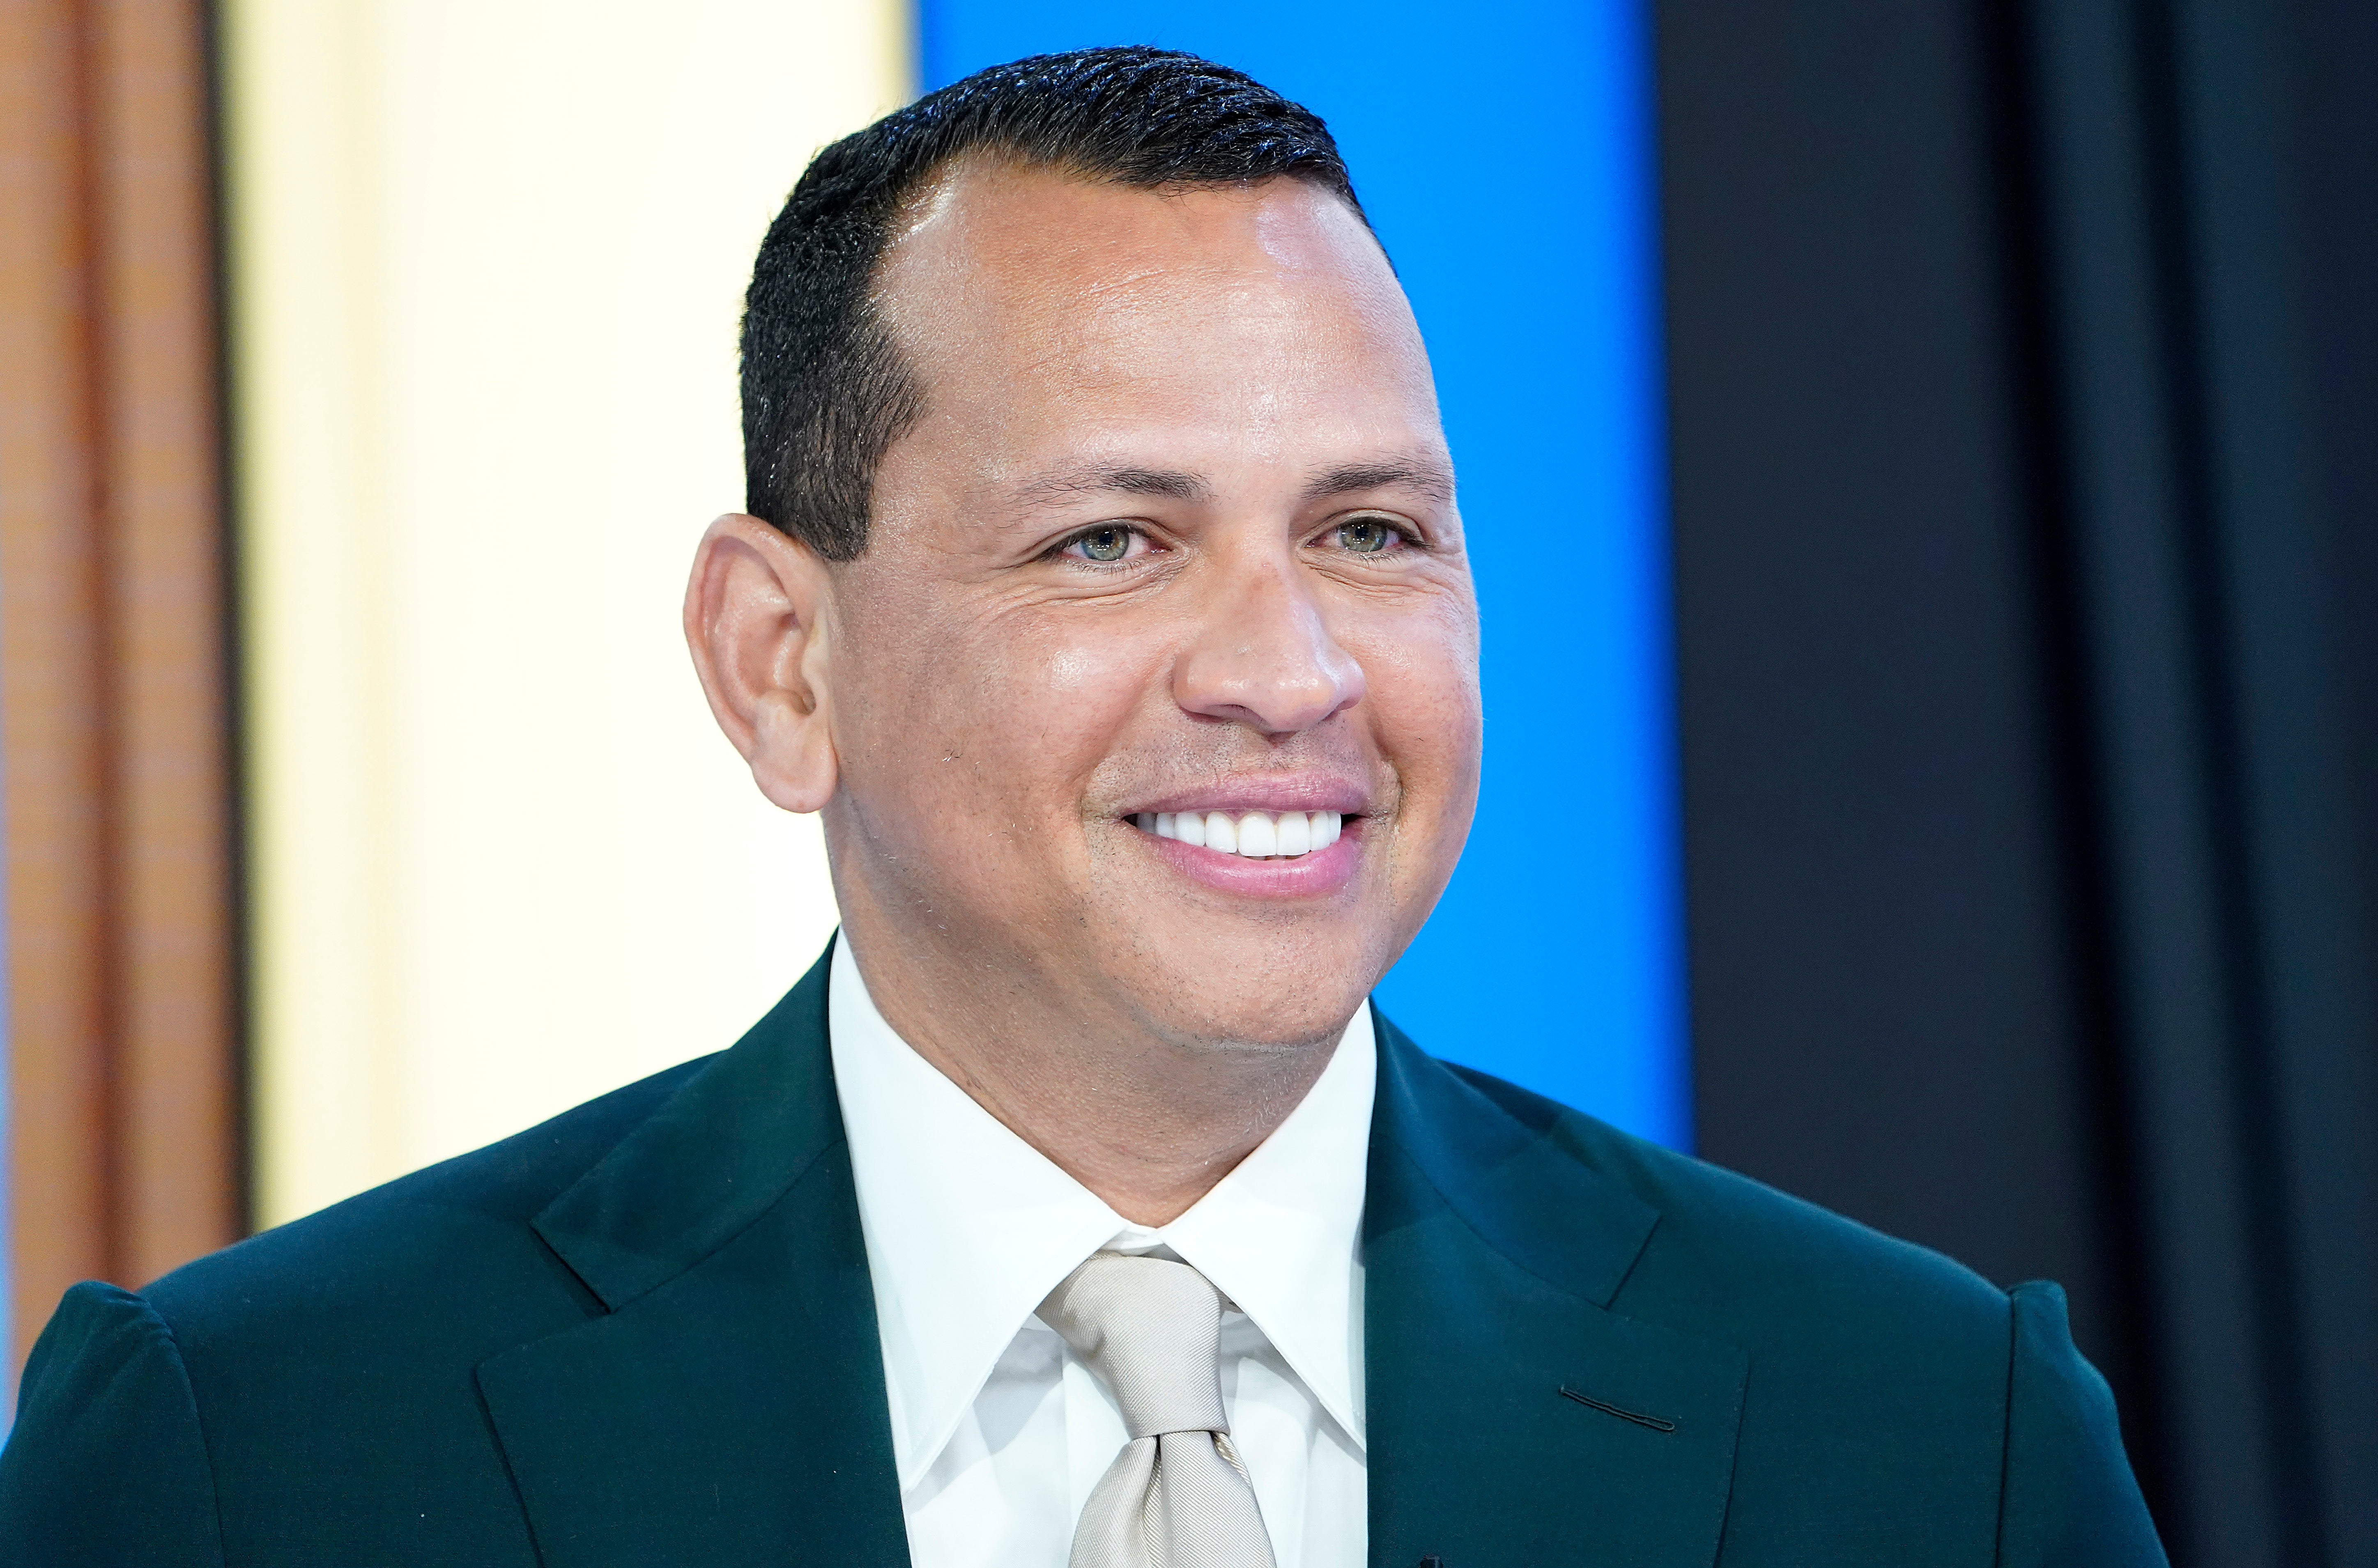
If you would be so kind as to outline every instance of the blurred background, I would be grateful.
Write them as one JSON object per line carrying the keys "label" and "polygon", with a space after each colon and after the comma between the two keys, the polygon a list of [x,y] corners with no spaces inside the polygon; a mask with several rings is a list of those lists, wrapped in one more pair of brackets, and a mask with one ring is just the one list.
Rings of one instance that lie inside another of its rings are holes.
{"label": "blurred background", "polygon": [[815,823],[767,808],[707,716],[676,630],[682,575],[706,520],[740,505],[733,334],[751,251],[818,146],[982,65],[1048,48],[1157,42],[1243,67],[1327,117],[1416,308],[1438,373],[1485,613],[1489,770],[1478,828],[1452,890],[1380,999],[1424,1044],[1964,1260],[1997,1281],[2061,1279],[2179,1564],[2378,1565],[2378,8],[2337,0],[1482,0],[1467,6],[1113,0],[0,0],[0,812],[5,812],[6,1378],[71,1280],[140,1283],[194,1256],[733,1040],[811,961],[835,919]]}

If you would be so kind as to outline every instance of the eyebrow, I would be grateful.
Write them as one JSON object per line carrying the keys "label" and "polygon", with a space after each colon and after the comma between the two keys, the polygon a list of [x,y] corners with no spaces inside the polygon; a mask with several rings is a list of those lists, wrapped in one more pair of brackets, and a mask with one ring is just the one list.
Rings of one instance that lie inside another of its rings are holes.
{"label": "eyebrow", "polygon": [[[1025,504],[1045,503],[1091,494],[1116,493],[1191,501],[1212,499],[1212,488],[1205,479],[1194,473],[1121,464],[1090,464],[1037,477],[1018,486],[1015,496]],[[1454,489],[1452,474],[1441,462],[1413,458],[1390,458],[1339,465],[1319,473],[1304,485],[1303,495],[1307,501],[1377,489],[1398,487],[1411,489],[1440,504],[1449,504]]]}
{"label": "eyebrow", "polygon": [[1381,488],[1399,487],[1413,490],[1442,505],[1451,502],[1454,487],[1451,473],[1438,462],[1401,458],[1341,465],[1323,472],[1305,485],[1304,496],[1309,500]]}
{"label": "eyebrow", "polygon": [[1194,501],[1210,498],[1211,488],[1202,478],[1187,473],[1147,469],[1135,466],[1096,464],[1034,478],[1016,488],[1017,498],[1029,503],[1056,500],[1082,495],[1111,492]]}

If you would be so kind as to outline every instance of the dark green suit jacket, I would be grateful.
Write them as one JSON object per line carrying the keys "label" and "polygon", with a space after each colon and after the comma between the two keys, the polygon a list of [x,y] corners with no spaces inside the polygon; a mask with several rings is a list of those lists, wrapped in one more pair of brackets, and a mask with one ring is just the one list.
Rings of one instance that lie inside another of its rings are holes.
{"label": "dark green suit jacket", "polygon": [[[735,1048],[623,1089],[500,1144],[431,1168],[183,1268],[138,1295],[90,1283],[71,1290],[34,1351],[0,1473],[0,1562],[65,1568],[190,1565],[866,1565],[907,1562],[871,1294],[829,1060],[823,962]],[[1554,1565],[2141,1564],[2161,1562],[2101,1381],[2073,1349],[2054,1286],[1997,1289],[1954,1264],[1627,1135],[1496,1080],[1435,1062],[1383,1020],[1365,1227],[1371,1562],[1394,1568],[1549,1568]]]}

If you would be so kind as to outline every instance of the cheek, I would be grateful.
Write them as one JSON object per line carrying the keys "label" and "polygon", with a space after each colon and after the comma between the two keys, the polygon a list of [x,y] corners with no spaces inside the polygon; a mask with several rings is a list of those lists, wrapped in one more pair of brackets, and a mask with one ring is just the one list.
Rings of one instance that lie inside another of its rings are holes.
{"label": "cheek", "polygon": [[943,618],[902,639],[899,657],[875,661],[864,724],[853,737],[859,756],[878,760],[868,782],[893,794],[930,798],[938,821],[966,821],[976,833],[995,834],[1076,813],[1087,781],[1111,754],[1160,673],[1161,654],[1095,617],[1047,617],[1030,613],[989,616],[979,621]]}
{"label": "cheek", "polygon": [[1045,627],[1003,643],[995,689],[985,693],[985,706],[998,712],[999,747],[1015,776],[1045,812],[1067,816],[1076,811],[1088,781],[1117,748],[1155,677],[1147,650],[1125,634],[1099,635],[1104,628],[1092,623]]}
{"label": "cheek", "polygon": [[1475,621],[1465,606],[1456,602],[1375,629],[1360,652],[1378,736],[1411,808],[1423,813],[1450,813],[1464,819],[1476,792],[1483,735],[1483,711],[1478,675]]}

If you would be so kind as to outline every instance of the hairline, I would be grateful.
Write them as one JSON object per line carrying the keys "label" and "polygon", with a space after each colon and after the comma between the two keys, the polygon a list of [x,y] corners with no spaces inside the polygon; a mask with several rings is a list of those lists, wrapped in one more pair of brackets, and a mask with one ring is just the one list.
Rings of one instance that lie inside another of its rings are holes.
{"label": "hairline", "polygon": [[[1161,197],[1214,190],[1257,190],[1289,180],[1320,192],[1353,214],[1393,271],[1393,266],[1359,201],[1324,179],[1291,169],[1253,179],[1181,180],[1144,183],[1103,173],[1078,161],[1039,158],[1014,145],[993,144],[961,150],[919,171],[909,188],[891,204],[883,221],[883,240],[871,259],[859,298],[861,334],[876,334],[885,366],[906,394],[907,417],[877,454],[868,474],[864,527],[856,551],[828,565],[846,565],[862,558],[873,543],[875,532],[874,491],[886,456],[926,415],[930,399],[923,377],[895,330],[883,291],[887,269],[898,247],[928,221],[924,209],[972,168],[1003,165],[1019,173],[1041,173],[1085,186],[1114,186]],[[777,531],[798,539],[794,529],[771,521]]]}

